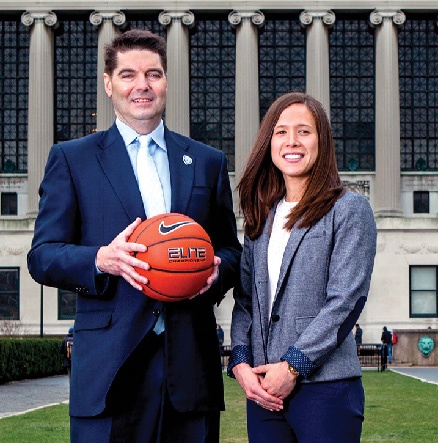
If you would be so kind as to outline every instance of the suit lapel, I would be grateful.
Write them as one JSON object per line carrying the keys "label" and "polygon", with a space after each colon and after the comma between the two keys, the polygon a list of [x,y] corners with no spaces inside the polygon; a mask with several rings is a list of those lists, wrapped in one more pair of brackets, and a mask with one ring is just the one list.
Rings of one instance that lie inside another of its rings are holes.
{"label": "suit lapel", "polygon": [[194,179],[196,160],[191,152],[189,154],[189,145],[186,139],[173,132],[169,131],[165,126],[165,137],[169,162],[170,176],[172,193],[171,202],[171,212],[187,213],[189,203],[191,195]]}
{"label": "suit lapel", "polygon": [[263,336],[266,342],[268,336],[269,314],[269,298],[268,296],[269,292],[268,284],[269,286],[268,265],[268,247],[270,236],[270,232],[273,219],[273,212],[271,212],[266,222],[262,235],[254,241],[254,246],[253,255],[255,259],[254,264],[255,268],[254,271],[256,291],[256,295],[258,299],[258,304],[261,315],[261,321]]}
{"label": "suit lapel", "polygon": [[115,124],[100,138],[99,149],[96,155],[97,159],[101,166],[119,200],[130,220],[134,220],[137,217],[141,217],[143,221],[146,217],[140,192],[128,154],[123,140]]}
{"label": "suit lapel", "polygon": [[280,290],[284,283],[289,271],[291,267],[296,253],[305,235],[309,231],[309,227],[300,229],[295,226],[292,230],[284,252],[276,291],[275,298],[276,299]]}

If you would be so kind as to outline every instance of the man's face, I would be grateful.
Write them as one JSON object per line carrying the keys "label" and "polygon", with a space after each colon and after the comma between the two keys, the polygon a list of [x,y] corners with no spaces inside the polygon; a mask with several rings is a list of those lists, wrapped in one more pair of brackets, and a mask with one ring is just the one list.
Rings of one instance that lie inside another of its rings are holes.
{"label": "man's face", "polygon": [[149,50],[132,50],[123,53],[119,51],[117,59],[117,66],[112,75],[104,74],[104,81],[106,93],[112,100],[116,115],[120,120],[141,134],[149,133],[158,126],[166,104],[167,80],[159,55]]}

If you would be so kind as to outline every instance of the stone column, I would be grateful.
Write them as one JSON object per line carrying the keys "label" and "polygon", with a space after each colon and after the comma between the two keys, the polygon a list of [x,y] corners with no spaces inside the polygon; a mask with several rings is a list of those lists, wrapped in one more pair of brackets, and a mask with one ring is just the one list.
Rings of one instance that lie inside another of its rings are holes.
{"label": "stone column", "polygon": [[333,26],[335,22],[335,14],[329,10],[306,10],[301,13],[299,18],[301,26],[307,28],[306,35],[307,39],[306,48],[306,91],[322,103],[328,115],[330,115],[330,79],[329,56],[329,28]]}
{"label": "stone column", "polygon": [[45,166],[50,148],[54,141],[54,42],[51,28],[57,24],[57,16],[52,12],[26,12],[21,15],[21,20],[24,25],[30,27],[29,70],[28,119],[28,200],[28,208],[27,213],[29,217],[36,217],[38,210],[38,189],[43,177]]}
{"label": "stone column", "polygon": [[98,131],[108,129],[114,122],[115,116],[111,99],[107,95],[104,88],[103,76],[104,70],[104,48],[106,44],[110,43],[116,34],[116,27],[120,27],[125,24],[126,19],[123,12],[106,11],[104,12],[92,12],[89,19],[92,25],[98,28],[98,50],[97,73],[97,114],[96,127]]}
{"label": "stone column", "polygon": [[167,28],[167,53],[168,71],[167,75],[169,88],[168,90],[166,112],[165,116],[166,120],[166,125],[171,129],[186,136],[190,136],[190,83],[189,60],[190,51],[189,42],[189,28],[193,27],[195,23],[195,18],[193,13],[189,11],[181,12],[164,11],[159,14],[159,21],[161,25]]}
{"label": "stone column", "polygon": [[399,85],[398,50],[398,34],[397,27],[402,25],[406,18],[402,11],[382,10],[374,10],[370,15],[370,25],[376,28],[375,44],[376,52],[376,69],[375,76],[376,80],[375,101],[376,113],[375,117],[376,125],[376,174],[374,198],[375,203],[374,208],[375,215],[382,217],[396,217],[402,215],[401,204],[400,148],[400,108]]}
{"label": "stone column", "polygon": [[258,48],[258,28],[264,25],[265,18],[262,12],[258,11],[252,12],[248,11],[244,12],[236,11],[232,11],[229,15],[228,19],[232,27],[236,29],[236,59],[235,82],[235,183],[238,183],[249,156],[259,128],[260,122]]}

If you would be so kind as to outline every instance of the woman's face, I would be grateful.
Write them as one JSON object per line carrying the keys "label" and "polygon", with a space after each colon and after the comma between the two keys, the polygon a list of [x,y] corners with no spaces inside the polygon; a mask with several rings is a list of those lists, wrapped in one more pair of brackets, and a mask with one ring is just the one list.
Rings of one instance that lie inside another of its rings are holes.
{"label": "woman's face", "polygon": [[271,157],[274,164],[283,174],[287,189],[289,193],[289,186],[303,186],[310,174],[318,156],[318,137],[316,125],[311,111],[303,104],[293,104],[283,110],[274,128],[273,135],[271,139]]}

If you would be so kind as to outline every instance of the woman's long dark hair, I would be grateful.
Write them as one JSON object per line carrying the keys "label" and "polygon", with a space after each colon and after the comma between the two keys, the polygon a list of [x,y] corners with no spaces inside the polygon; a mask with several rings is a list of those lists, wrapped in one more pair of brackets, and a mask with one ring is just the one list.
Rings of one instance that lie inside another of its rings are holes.
{"label": "woman's long dark hair", "polygon": [[290,230],[299,221],[298,227],[310,227],[327,214],[344,191],[338,172],[332,133],[328,117],[321,103],[311,96],[304,93],[293,92],[284,95],[279,98],[271,105],[262,122],[250,156],[238,186],[241,208],[243,213],[245,233],[253,240],[261,235],[270,210],[286,193],[286,188],[282,172],[273,163],[271,157],[271,140],[275,126],[283,110],[294,104],[304,104],[312,114],[316,125],[318,137],[318,153],[316,161],[313,167],[303,196],[295,208],[291,212],[285,227]]}

